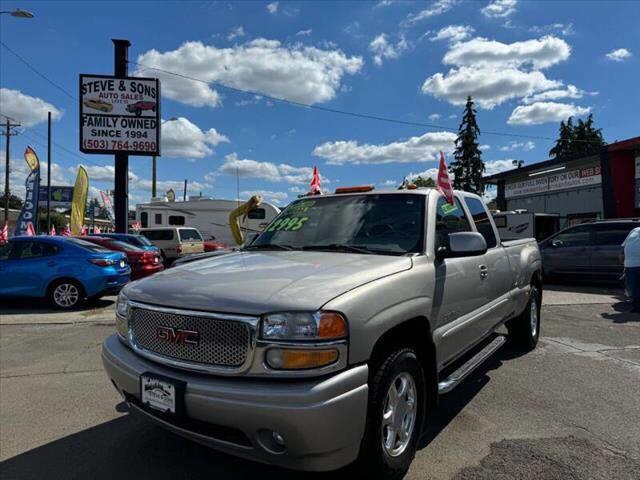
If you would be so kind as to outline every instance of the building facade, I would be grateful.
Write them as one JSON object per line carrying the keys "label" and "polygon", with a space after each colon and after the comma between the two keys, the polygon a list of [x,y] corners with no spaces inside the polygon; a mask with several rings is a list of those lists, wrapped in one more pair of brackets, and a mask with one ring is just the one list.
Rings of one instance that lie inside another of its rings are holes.
{"label": "building facade", "polygon": [[497,186],[496,206],[500,210],[505,211],[523,209],[536,213],[559,214],[561,228],[586,221],[607,218],[624,218],[640,216],[640,136],[603,147],[598,153],[587,156],[550,160],[529,165],[485,178],[485,184]]}

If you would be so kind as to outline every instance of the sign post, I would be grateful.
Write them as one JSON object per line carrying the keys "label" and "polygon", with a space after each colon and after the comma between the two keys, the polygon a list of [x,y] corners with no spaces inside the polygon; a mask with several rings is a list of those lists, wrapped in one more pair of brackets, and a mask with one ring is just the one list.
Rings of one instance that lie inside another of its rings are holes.
{"label": "sign post", "polygon": [[160,85],[158,79],[152,78],[128,77],[128,49],[131,44],[128,40],[113,39],[114,49],[114,76],[80,74],[80,149],[83,153],[96,154],[113,154],[115,158],[114,199],[115,228],[117,233],[126,233],[128,228],[128,163],[129,155],[152,156],[160,156]]}

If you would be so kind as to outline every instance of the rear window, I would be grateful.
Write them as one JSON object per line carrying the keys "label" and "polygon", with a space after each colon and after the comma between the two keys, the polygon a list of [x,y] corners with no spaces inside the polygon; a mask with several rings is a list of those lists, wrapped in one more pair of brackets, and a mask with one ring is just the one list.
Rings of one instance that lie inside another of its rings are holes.
{"label": "rear window", "polygon": [[202,237],[198,231],[194,229],[180,229],[179,232],[180,237],[181,241],[203,241]]}
{"label": "rear window", "polygon": [[266,218],[266,212],[264,208],[254,208],[248,212],[248,218],[251,219],[255,219],[262,220]]}
{"label": "rear window", "polygon": [[486,209],[480,200],[466,197],[465,201],[478,231],[484,238],[488,248],[494,248],[497,244],[497,240]]}
{"label": "rear window", "polygon": [[77,247],[93,252],[108,252],[109,250],[99,245],[93,243],[78,239],[74,238],[67,238],[66,241]]}
{"label": "rear window", "polygon": [[174,239],[174,231],[170,229],[166,230],[150,230],[140,232],[148,239],[152,241],[166,241]]}
{"label": "rear window", "polygon": [[120,248],[123,250],[128,251],[140,251],[143,249],[140,249],[140,248],[125,242],[117,240],[111,240],[110,239],[109,244],[115,247]]}
{"label": "rear window", "polygon": [[126,238],[128,239],[126,240],[130,240],[133,245],[142,246],[152,246],[152,244],[148,239],[148,238],[142,235],[132,235]]}

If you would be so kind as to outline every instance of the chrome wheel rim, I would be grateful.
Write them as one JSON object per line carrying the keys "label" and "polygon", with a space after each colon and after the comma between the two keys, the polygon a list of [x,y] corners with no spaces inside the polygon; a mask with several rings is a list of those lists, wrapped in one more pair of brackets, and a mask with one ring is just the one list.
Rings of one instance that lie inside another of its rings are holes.
{"label": "chrome wheel rim", "polygon": [[75,285],[71,284],[64,283],[57,286],[54,291],[53,294],[54,301],[58,306],[67,308],[75,305],[78,301],[80,294],[78,289]]}
{"label": "chrome wheel rim", "polygon": [[417,408],[417,391],[415,382],[411,374],[407,372],[399,373],[391,384],[386,395],[382,413],[382,445],[385,452],[392,457],[396,457],[402,454],[410,443],[415,425]]}
{"label": "chrome wheel rim", "polygon": [[531,331],[532,337],[536,337],[538,329],[538,315],[537,300],[536,293],[534,290],[531,300],[530,317]]}

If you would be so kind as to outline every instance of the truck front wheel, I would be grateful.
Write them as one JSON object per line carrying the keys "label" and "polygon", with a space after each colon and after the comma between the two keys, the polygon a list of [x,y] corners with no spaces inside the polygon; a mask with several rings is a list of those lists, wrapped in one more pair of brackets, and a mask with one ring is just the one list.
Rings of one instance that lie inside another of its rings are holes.
{"label": "truck front wheel", "polygon": [[425,391],[423,370],[415,351],[410,348],[401,348],[390,353],[381,364],[374,368],[369,386],[369,399],[367,415],[367,421],[359,458],[356,464],[358,469],[368,476],[364,478],[386,480],[402,478],[408,469],[415,455],[417,443],[421,428],[425,405]]}
{"label": "truck front wheel", "polygon": [[516,348],[527,351],[532,350],[536,347],[540,335],[541,311],[541,292],[538,286],[532,284],[528,303],[524,311],[517,317],[507,322],[510,343]]}

